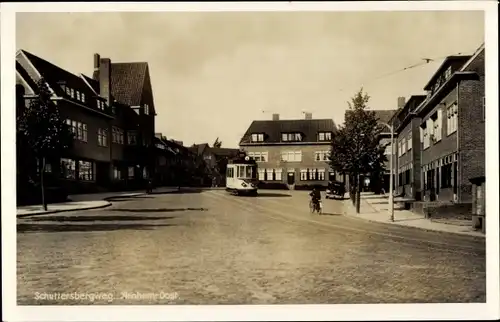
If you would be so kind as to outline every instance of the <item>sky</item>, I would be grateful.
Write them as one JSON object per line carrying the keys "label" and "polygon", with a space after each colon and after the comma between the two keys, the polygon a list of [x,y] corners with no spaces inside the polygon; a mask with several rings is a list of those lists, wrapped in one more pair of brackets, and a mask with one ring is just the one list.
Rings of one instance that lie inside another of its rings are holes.
{"label": "sky", "polygon": [[[369,107],[373,109],[397,109],[397,97],[421,94],[424,86],[446,56],[461,53],[471,55],[484,40],[484,13],[479,11],[363,12],[194,12],[94,13],[18,13],[16,17],[16,47],[33,53],[71,72],[92,75],[94,52],[115,62],[147,61],[149,65],[156,111],[156,130],[169,138],[183,141],[186,146],[196,143],[213,143],[218,137],[224,147],[238,148],[239,140],[253,120],[271,119],[273,113],[280,114],[280,119],[298,119],[304,117],[304,112],[312,113],[314,118],[332,118],[338,125],[342,124],[347,102],[361,87],[370,96]],[[407,67],[424,62],[423,58],[435,59],[430,63],[392,74]]]}

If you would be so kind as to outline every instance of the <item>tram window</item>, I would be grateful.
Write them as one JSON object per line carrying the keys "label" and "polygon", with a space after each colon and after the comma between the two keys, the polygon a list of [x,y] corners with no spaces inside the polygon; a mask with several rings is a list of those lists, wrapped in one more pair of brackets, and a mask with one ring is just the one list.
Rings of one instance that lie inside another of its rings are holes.
{"label": "tram window", "polygon": [[237,167],[238,171],[238,178],[243,178],[245,174],[244,169],[245,171],[244,167],[245,168],[244,166],[239,166]]}
{"label": "tram window", "polygon": [[234,174],[234,168],[228,168],[227,171],[227,177],[229,178],[233,178]]}
{"label": "tram window", "polygon": [[252,178],[253,176],[253,167],[249,166],[245,167],[246,169],[245,178]]}

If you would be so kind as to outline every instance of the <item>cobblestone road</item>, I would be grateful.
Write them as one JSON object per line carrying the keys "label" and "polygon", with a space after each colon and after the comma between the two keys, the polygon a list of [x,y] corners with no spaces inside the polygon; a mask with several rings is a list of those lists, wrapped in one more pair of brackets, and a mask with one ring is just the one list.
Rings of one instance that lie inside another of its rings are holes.
{"label": "cobblestone road", "polygon": [[[428,232],[390,225],[371,223],[342,216],[342,201],[324,200],[324,216],[309,214],[307,192],[292,192],[262,191],[259,197],[237,197],[220,190],[209,191],[146,196],[115,201],[112,207],[100,210],[49,215],[18,220],[17,270],[18,274],[18,304],[191,304],[265,304],[459,302],[485,302],[485,239],[476,240],[468,236]],[[75,292],[86,299],[73,299]]]}

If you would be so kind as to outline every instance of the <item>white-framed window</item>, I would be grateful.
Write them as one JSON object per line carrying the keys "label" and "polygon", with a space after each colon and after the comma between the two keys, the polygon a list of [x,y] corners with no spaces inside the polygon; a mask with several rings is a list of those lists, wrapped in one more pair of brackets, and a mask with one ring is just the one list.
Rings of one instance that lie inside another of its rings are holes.
{"label": "white-framed window", "polygon": [[412,149],[412,134],[411,131],[407,139],[407,149],[408,151]]}
{"label": "white-framed window", "polygon": [[300,172],[300,180],[303,181],[307,181],[308,179],[308,169],[301,169]]}
{"label": "white-framed window", "polygon": [[131,167],[128,167],[128,178],[134,178],[135,172],[135,170],[133,166],[129,166]]}
{"label": "white-framed window", "polygon": [[121,180],[122,178],[122,174],[120,170],[117,166],[114,166],[113,169],[113,178],[116,180]]}
{"label": "white-framed window", "polygon": [[318,174],[317,180],[323,181],[325,180],[325,176],[326,170],[324,169],[318,169],[317,175]]}
{"label": "white-framed window", "polygon": [[127,141],[128,145],[137,145],[137,133],[134,131],[129,131],[127,134]]}
{"label": "white-framed window", "polygon": [[112,142],[115,143],[120,144],[124,144],[124,131],[121,129],[117,127],[113,127],[112,130]]}
{"label": "white-framed window", "polygon": [[447,135],[450,135],[457,131],[458,123],[458,107],[456,102],[448,107],[447,108]]}
{"label": "white-framed window", "polygon": [[439,142],[442,138],[442,133],[441,126],[442,122],[441,109],[438,109],[432,120],[433,124],[432,131],[432,139],[434,143],[435,143]]}
{"label": "white-framed window", "polygon": [[69,87],[65,87],[66,94],[69,96],[71,96],[71,89]]}
{"label": "white-framed window", "polygon": [[261,168],[258,168],[258,176],[259,180],[264,181],[265,179],[265,169]]}
{"label": "white-framed window", "polygon": [[149,112],[149,106],[148,104],[144,104],[144,113],[145,115],[149,115],[150,110]]}
{"label": "white-framed window", "polygon": [[332,133],[330,132],[319,132],[318,135],[318,141],[331,141],[332,137]]}
{"label": "white-framed window", "polygon": [[69,119],[66,119],[66,124],[70,127],[70,131],[74,134],[75,139],[83,142],[87,142],[87,124],[73,120]]}
{"label": "white-framed window", "polygon": [[264,134],[262,133],[255,133],[253,134],[252,135],[252,142],[263,142],[264,140]]}
{"label": "white-framed window", "polygon": [[302,141],[302,134],[300,133],[282,133],[282,135],[281,137],[283,142],[291,142]]}
{"label": "white-framed window", "polygon": [[301,162],[302,160],[302,151],[285,151],[281,153],[281,161],[290,162]]}
{"label": "white-framed window", "polygon": [[81,100],[80,95],[80,93],[77,89],[76,94],[76,98],[77,100]]}
{"label": "white-framed window", "polygon": [[431,138],[431,137],[433,130],[434,125],[433,124],[433,120],[429,118],[429,119],[426,120],[426,126],[424,130],[424,144],[423,148],[425,149],[429,147],[430,146]]}
{"label": "white-framed window", "polygon": [[101,128],[99,128],[97,133],[98,137],[98,145],[103,147],[107,147],[108,145],[107,129]]}
{"label": "white-framed window", "polygon": [[83,93],[81,93],[81,101],[85,103],[85,94]]}
{"label": "white-framed window", "polygon": [[277,168],[279,169],[274,169],[275,171],[275,181],[282,181],[282,177],[283,169]]}
{"label": "white-framed window", "polygon": [[74,89],[71,88],[70,91],[70,95],[72,99],[73,97],[74,99],[75,93]]}
{"label": "white-framed window", "polygon": [[257,162],[268,162],[268,152],[249,152],[248,155],[249,157]]}
{"label": "white-framed window", "polygon": [[315,151],[315,161],[328,161],[329,159],[330,151]]}
{"label": "white-framed window", "polygon": [[94,179],[94,169],[93,164],[92,162],[79,160],[78,173],[79,180],[86,181],[93,181]]}
{"label": "white-framed window", "polygon": [[63,178],[68,179],[76,179],[76,161],[72,159],[65,158],[61,158],[60,163],[61,167],[61,174]]}

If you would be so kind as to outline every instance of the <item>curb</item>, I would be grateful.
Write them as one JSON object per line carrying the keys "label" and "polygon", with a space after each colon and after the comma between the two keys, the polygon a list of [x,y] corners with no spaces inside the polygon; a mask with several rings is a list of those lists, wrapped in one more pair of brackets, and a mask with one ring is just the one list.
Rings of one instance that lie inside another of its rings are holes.
{"label": "curb", "polygon": [[[451,234],[471,237],[474,238],[485,239],[486,235],[485,234],[481,235],[471,235],[464,233],[452,232],[448,231],[436,230],[415,226],[401,225],[397,223],[389,222],[385,222],[368,219],[358,217],[355,215],[344,212],[344,216],[346,217],[353,218],[357,220],[368,222],[383,224],[395,226],[408,228],[409,229],[417,229],[423,231],[438,233]],[[353,206],[349,204],[348,204],[347,208],[348,206],[352,211],[353,207]],[[347,200],[347,203],[351,201]]]}
{"label": "curb", "polygon": [[39,216],[51,214],[66,212],[72,211],[85,210],[99,209],[108,207],[112,205],[112,203],[106,200],[104,200],[108,202],[105,204],[97,206],[92,206],[75,209],[69,209],[57,210],[49,211],[41,213],[23,214],[16,214],[17,218],[22,218],[26,217]]}

